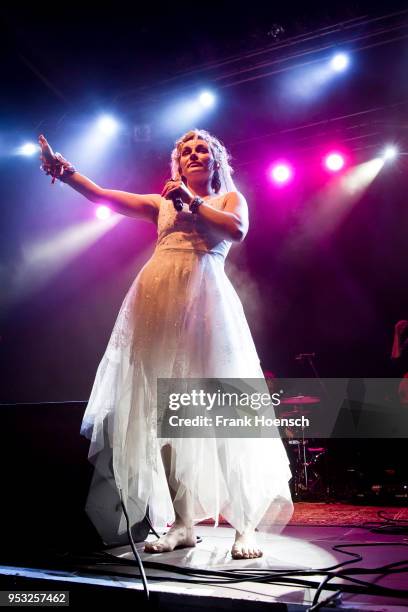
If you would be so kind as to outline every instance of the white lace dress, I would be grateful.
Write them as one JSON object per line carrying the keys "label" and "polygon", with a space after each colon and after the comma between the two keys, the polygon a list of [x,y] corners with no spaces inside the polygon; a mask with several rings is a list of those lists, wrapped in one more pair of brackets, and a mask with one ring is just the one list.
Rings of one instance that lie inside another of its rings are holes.
{"label": "white lace dress", "polygon": [[[286,453],[280,438],[251,439],[233,438],[186,438],[162,439],[157,437],[156,378],[264,378],[240,300],[223,268],[231,243],[222,239],[201,219],[186,209],[177,214],[170,201],[161,198],[158,222],[158,240],[154,253],[137,276],[123,302],[105,353],[100,363],[80,432],[91,440],[89,456],[93,459],[109,444],[115,480],[122,492],[132,523],[144,519],[147,507],[153,524],[161,528],[174,520],[173,505],[161,456],[161,447],[171,444],[170,484],[174,492],[177,511],[182,514],[187,498],[196,522],[212,517],[217,525],[220,514],[239,531],[250,525],[266,529],[280,529],[289,519],[293,510],[288,483],[291,476]],[[224,206],[225,195],[209,198],[207,203],[219,209]]]}

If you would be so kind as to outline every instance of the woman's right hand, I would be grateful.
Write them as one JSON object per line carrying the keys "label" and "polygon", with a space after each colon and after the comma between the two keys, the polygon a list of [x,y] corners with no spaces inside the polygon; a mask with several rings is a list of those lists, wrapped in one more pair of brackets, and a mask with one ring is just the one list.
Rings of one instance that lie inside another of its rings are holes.
{"label": "woman's right hand", "polygon": [[54,153],[51,147],[46,139],[43,135],[40,135],[38,139],[39,144],[41,149],[40,159],[43,165],[44,163],[49,165],[53,163],[55,159]]}

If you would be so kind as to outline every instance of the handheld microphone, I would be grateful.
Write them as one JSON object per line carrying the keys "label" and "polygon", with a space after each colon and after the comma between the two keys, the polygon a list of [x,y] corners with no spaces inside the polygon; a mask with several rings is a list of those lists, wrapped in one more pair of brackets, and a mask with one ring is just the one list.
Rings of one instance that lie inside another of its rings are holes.
{"label": "handheld microphone", "polygon": [[180,212],[183,208],[183,202],[180,196],[175,194],[170,194],[170,196],[169,196],[173,203],[173,205],[176,211]]}
{"label": "handheld microphone", "polygon": [[[180,198],[180,195],[176,189],[174,192],[167,195],[165,199],[171,200],[176,211],[179,212],[183,209],[183,201],[181,196]],[[174,183],[175,181],[171,178],[166,182],[166,186],[170,183]]]}

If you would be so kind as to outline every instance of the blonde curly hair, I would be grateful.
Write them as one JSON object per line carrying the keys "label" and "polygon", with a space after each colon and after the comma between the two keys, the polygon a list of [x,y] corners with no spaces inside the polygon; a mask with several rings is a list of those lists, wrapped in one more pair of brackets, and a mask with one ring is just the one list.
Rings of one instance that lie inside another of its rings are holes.
{"label": "blonde curly hair", "polygon": [[214,171],[211,183],[211,186],[215,193],[224,193],[237,190],[232,178],[233,170],[229,162],[231,157],[226,148],[221,141],[205,130],[195,128],[185,133],[176,141],[175,146],[171,154],[171,172],[172,180],[181,180],[185,183],[185,179],[180,173],[180,164],[181,152],[184,144],[188,141],[195,138],[199,138],[206,141],[218,166]]}

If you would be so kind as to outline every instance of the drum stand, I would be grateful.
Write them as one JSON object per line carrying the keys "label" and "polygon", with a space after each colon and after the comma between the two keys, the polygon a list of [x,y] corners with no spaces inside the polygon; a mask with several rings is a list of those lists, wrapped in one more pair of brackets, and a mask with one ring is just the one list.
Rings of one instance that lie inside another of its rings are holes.
{"label": "drum stand", "polygon": [[[306,448],[309,441],[305,439],[305,434],[304,427],[302,427],[301,436],[299,443],[295,466],[294,485],[294,496],[298,497],[305,494],[311,493],[315,493],[316,484],[324,484],[324,490],[322,493],[326,502],[331,495],[331,486],[328,481],[327,472],[324,478],[317,470],[311,470],[315,480],[309,478],[308,470],[317,463],[318,459],[324,454],[327,458],[328,447]],[[323,395],[329,398],[328,392],[321,378],[314,362],[315,353],[301,353],[294,358],[301,362],[306,361],[310,367],[323,392]],[[295,404],[294,411],[299,412],[298,408]],[[308,459],[307,452],[311,455]]]}
{"label": "drum stand", "polygon": [[[305,428],[303,425],[297,435],[293,431],[291,438],[287,438],[288,447],[296,447],[296,451],[289,454],[292,458],[294,476],[293,485],[293,492],[294,498],[298,500],[307,498],[316,494],[316,489],[321,489],[320,495],[327,499],[328,492],[324,477],[317,468],[317,463],[320,457],[327,454],[327,448],[323,447],[309,447],[310,440],[305,437]],[[298,416],[304,413],[300,405],[293,404],[293,409],[290,413],[291,416]],[[305,397],[303,401],[308,400],[313,400]],[[295,399],[291,397],[291,402]]]}
{"label": "drum stand", "polygon": [[[308,490],[309,481],[308,476],[308,464],[306,452],[306,445],[308,441],[305,437],[304,426],[301,429],[301,434],[300,438],[296,438],[288,441],[289,445],[296,446],[294,473],[294,497],[300,499]],[[294,412],[297,412],[296,406]]]}

